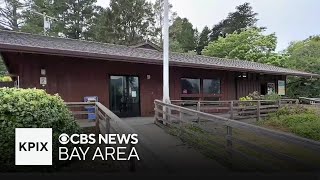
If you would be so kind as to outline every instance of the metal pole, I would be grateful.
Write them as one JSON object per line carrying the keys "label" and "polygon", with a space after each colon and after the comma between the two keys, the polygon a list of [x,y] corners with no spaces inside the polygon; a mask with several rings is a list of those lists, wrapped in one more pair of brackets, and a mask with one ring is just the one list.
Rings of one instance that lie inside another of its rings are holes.
{"label": "metal pole", "polygon": [[169,5],[168,0],[164,0],[164,14],[163,33],[163,102],[168,103],[170,103],[169,90],[169,16]]}
{"label": "metal pole", "polygon": [[46,34],[46,26],[45,28],[46,22],[46,17],[44,12],[43,15],[43,31],[45,36]]}

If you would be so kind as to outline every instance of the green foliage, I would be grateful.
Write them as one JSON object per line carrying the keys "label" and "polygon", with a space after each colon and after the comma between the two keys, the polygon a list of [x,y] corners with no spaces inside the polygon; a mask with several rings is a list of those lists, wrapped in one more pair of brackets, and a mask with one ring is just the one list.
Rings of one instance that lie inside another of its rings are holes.
{"label": "green foliage", "polygon": [[0,57],[0,76],[6,75],[7,74],[7,70],[3,60],[1,56]]}
{"label": "green foliage", "polygon": [[139,43],[145,38],[151,37],[155,36],[156,30],[154,26],[155,22],[154,17],[154,13],[152,8],[152,4],[144,0],[111,0],[108,8],[102,10],[102,14],[98,19],[98,23],[94,29],[95,34],[94,39],[98,41],[120,44],[131,45]]}
{"label": "green foliage", "polygon": [[171,42],[176,42],[174,43],[179,44],[178,47],[180,47],[183,51],[184,52],[192,51],[195,50],[196,44],[196,29],[194,29],[192,24],[191,24],[187,18],[183,18],[177,17],[179,18],[176,18],[169,30],[170,38],[171,38]]}
{"label": "green foliage", "polygon": [[2,166],[1,171],[10,171],[14,169],[14,150],[15,128],[53,128],[53,158],[54,167],[58,167],[59,165],[57,148],[59,134],[64,133],[71,134],[80,132],[80,128],[73,119],[72,115],[64,104],[63,100],[57,95],[48,95],[44,90],[30,89],[0,88],[0,155],[1,153],[0,163]]}
{"label": "green foliage", "polygon": [[210,42],[208,46],[202,51],[202,54],[208,56],[237,59],[253,61],[263,63],[278,64],[277,60],[279,55],[274,53],[276,47],[277,39],[275,34],[266,35],[262,34],[262,30],[255,28],[249,28],[251,29],[244,30],[239,33],[235,32],[226,36],[225,38],[221,37],[215,42]]}
{"label": "green foliage", "polygon": [[201,33],[200,34],[198,38],[198,42],[197,44],[196,51],[198,55],[201,55],[201,53],[205,46],[207,46],[209,43],[209,35],[211,31],[210,30],[208,27],[209,26],[205,26]]}
{"label": "green foliage", "polygon": [[285,106],[274,113],[266,120],[261,123],[261,125],[277,129],[288,131],[300,136],[311,139],[320,141],[320,118],[318,112],[313,109],[308,108],[301,106]]}
{"label": "green foliage", "polygon": [[272,94],[268,94],[264,96],[263,95],[263,100],[266,100],[277,101],[281,99],[281,96],[276,93],[270,93]]}
{"label": "green foliage", "polygon": [[21,24],[20,20],[22,16],[21,11],[22,10],[24,5],[21,1],[17,0],[3,0],[1,1],[0,2],[0,26],[13,30],[17,30],[20,28],[20,24]]}
{"label": "green foliage", "polygon": [[9,76],[2,76],[4,77],[0,77],[0,82],[8,82],[12,81],[11,77]]}
{"label": "green foliage", "polygon": [[224,19],[214,26],[210,35],[210,40],[212,41],[216,41],[220,37],[224,37],[228,34],[231,34],[235,32],[239,32],[238,33],[242,31],[242,29],[246,29],[252,27],[256,27],[256,23],[258,20],[256,17],[258,14],[253,11],[252,8],[249,3],[244,3],[244,4],[237,6],[235,12],[231,12],[226,19]]}
{"label": "green foliage", "polygon": [[[285,64],[286,67],[303,71],[315,73],[320,75],[320,36],[314,36],[305,40],[292,43],[285,52],[288,54],[288,58]],[[288,81],[287,90],[287,96],[294,98],[301,96],[306,97],[320,97],[320,80],[313,78],[293,77],[289,77],[287,83]]]}

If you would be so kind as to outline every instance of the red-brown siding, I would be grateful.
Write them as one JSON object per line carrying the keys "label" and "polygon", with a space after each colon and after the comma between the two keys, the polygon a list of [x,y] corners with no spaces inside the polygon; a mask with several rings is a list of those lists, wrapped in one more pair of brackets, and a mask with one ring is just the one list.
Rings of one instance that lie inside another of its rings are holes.
{"label": "red-brown siding", "polygon": [[[132,63],[103,60],[87,59],[46,55],[6,52],[2,53],[11,73],[20,75],[20,87],[25,88],[33,88],[31,87],[41,88],[39,80],[41,67],[46,69],[47,85],[45,88],[47,92],[53,94],[58,93],[66,101],[83,101],[83,96],[98,96],[100,101],[109,108],[109,75],[134,75],[139,77],[140,83],[140,103],[142,116],[152,116],[154,107],[153,103],[155,99],[162,99],[162,66],[158,65]],[[235,99],[242,95],[246,95],[251,92],[260,88],[260,84],[263,80],[254,81],[236,80],[236,72],[217,70],[202,69],[179,67],[170,67],[170,99],[180,99],[181,95],[180,78],[221,78],[221,100]],[[268,76],[267,78],[273,78],[273,82],[282,77]],[[151,78],[147,79],[148,74]]]}

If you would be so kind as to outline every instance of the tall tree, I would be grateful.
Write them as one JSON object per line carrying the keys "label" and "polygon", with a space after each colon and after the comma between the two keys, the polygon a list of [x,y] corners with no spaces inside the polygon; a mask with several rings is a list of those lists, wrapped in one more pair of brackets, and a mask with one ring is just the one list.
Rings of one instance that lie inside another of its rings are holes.
{"label": "tall tree", "polygon": [[18,0],[4,0],[0,1],[0,25],[13,30],[19,30],[19,29],[21,22],[21,10],[23,7],[23,3],[22,3]]}
{"label": "tall tree", "polygon": [[221,21],[213,27],[212,32],[210,35],[210,40],[213,41],[217,40],[219,36],[221,36],[225,37],[226,34],[230,34],[236,31],[237,33],[241,32],[241,29],[246,28],[255,27],[258,20],[256,17],[258,14],[254,12],[252,7],[251,7],[249,3],[244,3],[244,4],[237,6],[235,12],[231,12],[227,17],[227,18]]}
{"label": "tall tree", "polygon": [[202,52],[204,55],[216,57],[237,59],[246,60],[282,66],[285,59],[282,55],[275,53],[276,43],[277,43],[277,39],[274,33],[267,35],[262,34],[263,30],[256,28],[250,28],[243,31],[239,33],[235,32],[231,34],[226,35],[226,37],[220,37],[217,41],[211,42],[209,44]]}
{"label": "tall tree", "polygon": [[96,1],[97,0],[67,0],[66,5],[66,9],[64,13],[62,14],[62,18],[64,23],[64,27],[62,31],[62,32],[66,37],[76,39],[91,39],[91,34],[89,34],[89,30],[93,24],[94,19],[97,15],[96,14],[97,6],[95,5]]}
{"label": "tall tree", "polygon": [[199,36],[198,39],[196,50],[197,54],[200,55],[201,55],[201,53],[205,46],[207,46],[209,42],[209,35],[211,32],[209,28],[207,27],[209,26],[205,26]]}
{"label": "tall tree", "polygon": [[[163,16],[164,9],[163,4],[164,6],[164,0],[156,0],[156,1],[153,5],[154,12],[155,16],[155,29],[156,41],[160,44],[162,44],[163,37],[162,36],[162,32],[163,22],[164,14]],[[172,10],[173,5],[169,3],[169,25],[171,25],[173,21],[174,21],[177,16],[177,13],[173,11]]]}
{"label": "tall tree", "polygon": [[[305,40],[294,42],[287,48],[286,52],[289,57],[285,63],[286,67],[299,70],[313,73],[320,74],[320,36],[313,36]],[[289,77],[288,79],[287,92],[288,96],[293,97],[320,97],[320,80],[317,78],[309,78],[293,77]]]}
{"label": "tall tree", "polygon": [[61,32],[63,28],[64,24],[62,18],[61,20],[62,15],[66,10],[66,1],[64,0],[29,0],[27,1],[28,7],[23,10],[22,14],[24,21],[23,25],[22,23],[21,31],[28,32],[36,34],[43,34],[44,32],[44,23],[43,16],[40,14],[44,13],[49,16],[55,18],[55,20],[51,20],[50,24],[50,29],[46,29],[46,33],[52,36],[58,36],[59,32]]}
{"label": "tall tree", "polygon": [[[196,29],[194,29],[192,24],[191,24],[187,18],[182,18],[178,17],[178,19],[177,17],[171,26],[170,25],[169,32],[172,43],[173,41],[176,45],[177,43],[180,45],[178,45],[183,51],[184,52],[192,51],[195,50],[196,44],[196,36],[195,38],[196,33]],[[175,51],[174,48],[173,51]]]}
{"label": "tall tree", "polygon": [[103,10],[102,14],[99,18],[99,22],[95,29],[95,40],[105,42],[120,44],[130,45],[138,43],[145,39],[148,39],[155,36],[155,32],[154,25],[155,21],[154,18],[154,14],[152,4],[144,0],[111,0],[110,5],[107,9]]}

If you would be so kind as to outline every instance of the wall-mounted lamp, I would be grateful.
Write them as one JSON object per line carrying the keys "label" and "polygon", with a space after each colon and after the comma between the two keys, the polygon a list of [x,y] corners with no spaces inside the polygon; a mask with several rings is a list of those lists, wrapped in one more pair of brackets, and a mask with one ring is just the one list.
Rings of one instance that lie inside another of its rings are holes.
{"label": "wall-mounted lamp", "polygon": [[41,75],[46,75],[46,69],[43,69],[42,67],[41,71]]}
{"label": "wall-mounted lamp", "polygon": [[148,80],[151,79],[151,75],[147,75],[147,78]]}

